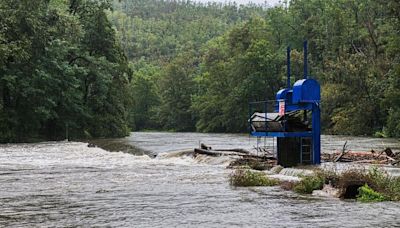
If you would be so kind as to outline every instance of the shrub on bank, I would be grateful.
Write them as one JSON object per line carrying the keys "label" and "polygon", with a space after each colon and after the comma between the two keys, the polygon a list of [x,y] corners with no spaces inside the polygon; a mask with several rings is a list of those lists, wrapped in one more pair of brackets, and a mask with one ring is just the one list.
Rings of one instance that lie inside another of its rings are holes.
{"label": "shrub on bank", "polygon": [[230,184],[233,186],[247,187],[248,186],[273,186],[279,184],[279,181],[267,177],[264,173],[260,172],[255,172],[250,170],[238,169],[237,168],[230,176]]}
{"label": "shrub on bank", "polygon": [[315,190],[321,190],[323,187],[325,180],[326,179],[322,176],[316,175],[312,176],[307,176],[302,179],[299,183],[295,184],[293,190],[298,193],[305,194],[310,194]]}
{"label": "shrub on bank", "polygon": [[363,202],[381,202],[387,200],[387,198],[381,193],[377,192],[368,186],[368,184],[365,184],[365,185],[358,188],[359,193],[357,196],[357,200]]}
{"label": "shrub on bank", "polygon": [[371,188],[374,190],[383,194],[387,200],[398,201],[400,201],[400,177],[392,177],[390,176],[386,173],[376,168],[372,168],[368,173],[368,177],[372,180],[372,184]]}

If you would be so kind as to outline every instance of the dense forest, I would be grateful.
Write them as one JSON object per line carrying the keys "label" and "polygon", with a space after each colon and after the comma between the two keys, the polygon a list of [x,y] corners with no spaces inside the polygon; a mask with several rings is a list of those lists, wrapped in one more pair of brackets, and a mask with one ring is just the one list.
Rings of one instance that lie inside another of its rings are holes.
{"label": "dense forest", "polygon": [[310,44],[310,74],[321,82],[323,94],[322,107],[324,132],[335,134],[400,136],[400,51],[400,18],[400,2],[393,0],[378,1],[338,0],[333,1],[311,0],[293,0],[272,8],[258,5],[238,6],[234,4],[198,4],[188,1],[114,1],[114,11],[110,13],[110,19],[115,26],[122,46],[133,67],[133,80],[132,87],[134,105],[131,112],[133,119],[131,126],[138,130],[150,128],[182,131],[241,132],[246,131],[246,121],[248,113],[248,101],[274,99],[274,93],[285,84],[285,49],[288,44],[295,50],[292,54],[295,76],[300,77],[302,61],[301,44],[306,38]]}
{"label": "dense forest", "polygon": [[33,2],[29,0],[1,0],[0,6],[0,141],[5,142],[50,139],[64,139],[68,133],[72,138],[125,136],[129,131],[127,121],[129,108],[131,103],[129,82],[132,76],[132,72],[125,56],[116,39],[115,33],[105,11],[111,8],[110,2],[102,1],[91,1],[37,0]]}
{"label": "dense forest", "polygon": [[292,0],[271,8],[264,5],[245,5],[213,3],[202,4],[191,1],[147,0],[39,0],[33,6],[29,0],[2,0],[0,6],[0,141],[25,141],[31,138],[62,139],[68,131],[70,138],[103,137],[117,137],[125,135],[131,130],[157,129],[179,131],[223,132],[245,132],[247,128],[248,101],[274,99],[274,93],[285,84],[285,49],[289,44],[292,48],[293,73],[296,78],[302,76],[302,42],[307,39],[309,43],[310,74],[321,82],[322,88],[322,122],[325,133],[400,137],[400,3],[396,0],[336,0],[332,1],[314,0]]}

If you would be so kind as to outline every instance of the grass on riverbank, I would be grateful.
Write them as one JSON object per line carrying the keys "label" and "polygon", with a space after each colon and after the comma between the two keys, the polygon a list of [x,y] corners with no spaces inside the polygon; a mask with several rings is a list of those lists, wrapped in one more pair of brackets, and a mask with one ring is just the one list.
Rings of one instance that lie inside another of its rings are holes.
{"label": "grass on riverbank", "polygon": [[313,194],[311,193],[315,190],[321,190],[323,187],[325,181],[324,177],[316,175],[312,176],[307,176],[303,178],[300,182],[293,185],[293,191],[294,191],[301,194]]}
{"label": "grass on riverbank", "polygon": [[280,182],[274,179],[268,178],[266,174],[262,172],[253,171],[246,169],[236,169],[230,176],[230,184],[233,186],[241,187],[256,186],[271,186],[278,185]]}
{"label": "grass on riverbank", "polygon": [[376,168],[373,168],[369,170],[368,174],[367,174],[369,179],[370,178],[372,182],[370,187],[374,190],[382,194],[387,200],[396,201],[400,201],[400,177],[393,177],[389,175],[385,172]]}

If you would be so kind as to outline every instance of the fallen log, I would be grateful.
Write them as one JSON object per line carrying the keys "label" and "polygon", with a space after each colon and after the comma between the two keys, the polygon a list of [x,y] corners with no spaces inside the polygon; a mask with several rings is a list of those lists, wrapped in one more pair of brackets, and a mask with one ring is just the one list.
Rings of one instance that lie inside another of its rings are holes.
{"label": "fallen log", "polygon": [[249,155],[239,155],[244,157],[242,158],[253,158],[267,160],[275,160],[277,159],[273,156],[267,156],[265,155],[263,156],[251,154],[247,154]]}
{"label": "fallen log", "polygon": [[195,154],[202,154],[210,156],[216,156],[214,157],[221,156],[240,156],[244,158],[250,158],[266,160],[276,160],[276,158],[271,156],[263,156],[252,154],[248,154],[240,152],[229,151],[213,150],[208,150],[197,148],[194,149]]}
{"label": "fallen log", "polygon": [[209,150],[197,148],[196,149],[195,147],[194,152],[198,154],[203,154],[211,156],[237,156],[244,155],[246,154],[236,152],[218,151],[213,150]]}
{"label": "fallen log", "polygon": [[236,148],[232,149],[214,149],[217,151],[229,151],[241,153],[248,154],[250,154],[250,151],[243,149],[239,148]]}
{"label": "fallen log", "polygon": [[392,162],[396,162],[396,159],[392,158],[393,157],[386,156],[386,159],[392,161]]}
{"label": "fallen log", "polygon": [[[384,150],[382,151],[377,156],[375,156],[375,158],[379,158],[384,153]],[[371,152],[374,153],[374,152]],[[373,151],[373,150],[372,150]]]}

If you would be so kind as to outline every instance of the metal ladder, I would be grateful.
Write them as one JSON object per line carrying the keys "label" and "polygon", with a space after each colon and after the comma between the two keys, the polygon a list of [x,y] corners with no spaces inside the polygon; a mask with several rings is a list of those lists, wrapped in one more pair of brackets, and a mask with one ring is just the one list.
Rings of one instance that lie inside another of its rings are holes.
{"label": "metal ladder", "polygon": [[311,142],[312,142],[311,138],[301,138],[301,163],[304,164],[311,164],[312,162],[312,157],[311,159],[312,151],[312,146]]}

